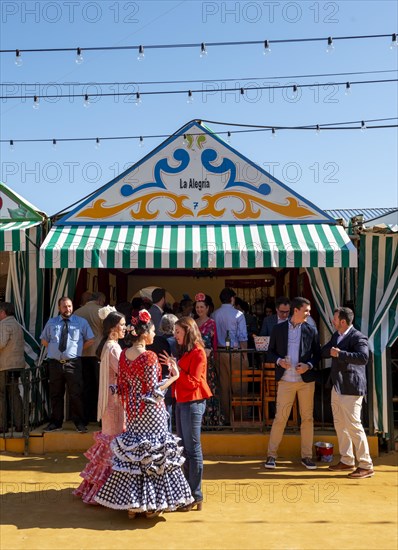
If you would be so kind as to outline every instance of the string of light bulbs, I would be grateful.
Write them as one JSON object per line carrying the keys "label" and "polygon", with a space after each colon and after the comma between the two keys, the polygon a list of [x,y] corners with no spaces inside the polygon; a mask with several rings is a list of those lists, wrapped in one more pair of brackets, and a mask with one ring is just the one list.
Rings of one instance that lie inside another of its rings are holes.
{"label": "string of light bulbs", "polygon": [[[297,131],[314,131],[318,134],[327,131],[345,131],[358,130],[362,131],[380,129],[397,128],[398,124],[374,124],[385,122],[398,121],[398,117],[388,117],[390,118],[373,119],[317,124],[295,126],[275,125],[255,125],[239,123],[215,121],[199,119],[191,122],[203,123],[241,128],[236,130],[228,130],[218,131],[216,135],[225,135],[227,143],[230,143],[232,135],[236,134],[260,132],[269,132],[271,137],[275,137],[277,131],[284,131],[288,130]],[[100,147],[102,141],[137,140],[140,147],[144,147],[144,139],[164,139],[178,135],[179,130],[170,136],[169,134],[151,134],[145,135],[123,136],[83,137],[61,138],[40,138],[18,139],[0,139],[0,143],[8,143],[11,150],[15,150],[15,144],[20,143],[51,143],[55,149],[58,143],[65,142],[93,142],[96,148]],[[201,135],[200,133],[193,131],[189,131],[189,135]],[[187,143],[187,134],[182,135],[184,143]]]}
{"label": "string of light bulbs", "polygon": [[0,54],[6,53],[15,53],[15,65],[22,66],[22,53],[30,53],[71,52],[76,52],[75,60],[77,64],[83,63],[84,59],[83,53],[91,51],[110,51],[133,50],[137,51],[137,59],[141,61],[145,58],[145,51],[151,50],[180,49],[194,48],[198,49],[201,57],[206,57],[208,53],[208,48],[219,47],[262,45],[263,53],[267,56],[271,51],[271,45],[279,44],[294,43],[322,42],[326,44],[326,52],[331,53],[334,49],[334,45],[336,41],[391,38],[390,46],[391,50],[398,46],[397,33],[387,34],[363,35],[355,36],[348,36],[305,38],[273,39],[246,41],[211,42],[170,44],[130,45],[124,46],[97,46],[77,47],[55,48],[36,48],[4,49],[0,50]]}
{"label": "string of light bulbs", "polygon": [[270,86],[247,86],[228,88],[204,90],[203,89],[183,90],[157,90],[130,92],[113,92],[79,93],[43,94],[7,95],[1,95],[0,99],[5,101],[12,100],[22,100],[33,99],[33,108],[38,109],[40,104],[40,99],[82,98],[84,107],[90,107],[90,98],[105,97],[130,97],[134,98],[134,102],[137,106],[141,104],[143,96],[164,95],[172,95],[185,94],[188,105],[194,102],[194,94],[212,93],[216,94],[228,92],[236,92],[243,96],[248,92],[263,90],[291,89],[294,94],[298,94],[299,90],[303,88],[318,88],[324,86],[344,86],[346,95],[350,94],[352,86],[361,85],[382,84],[398,82],[398,79],[380,79],[378,80],[373,80],[330,82],[318,83],[282,84]]}
{"label": "string of light bulbs", "polygon": [[263,80],[311,78],[362,75],[380,74],[389,73],[397,73],[398,69],[385,69],[383,70],[358,71],[335,73],[305,74],[297,75],[282,75],[268,76],[246,77],[207,79],[177,80],[161,81],[136,81],[114,82],[48,82],[44,83],[36,82],[32,83],[0,82],[0,86],[7,87],[11,85],[18,87],[32,87],[36,86],[41,87],[57,86],[62,87],[69,87],[73,86],[80,87],[84,87],[92,85],[105,86],[124,86],[133,85],[137,86],[154,85],[186,84],[191,83],[216,83],[236,81],[253,81]]}

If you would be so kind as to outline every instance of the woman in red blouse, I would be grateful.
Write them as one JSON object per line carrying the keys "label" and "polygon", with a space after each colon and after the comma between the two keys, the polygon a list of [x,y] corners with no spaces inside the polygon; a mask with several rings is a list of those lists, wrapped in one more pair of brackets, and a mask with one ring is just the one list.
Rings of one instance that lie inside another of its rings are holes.
{"label": "woman in red blouse", "polygon": [[[175,383],[176,411],[176,421],[177,435],[181,438],[186,460],[184,464],[184,473],[191,489],[194,502],[177,510],[180,511],[189,511],[195,507],[200,511],[202,507],[203,497],[201,486],[203,471],[203,457],[200,438],[202,419],[206,406],[206,399],[213,396],[207,382],[207,359],[200,332],[195,321],[189,317],[183,317],[175,323],[175,337],[181,351],[178,363],[179,377]],[[176,360],[172,357],[165,353],[161,358],[170,368],[177,366]]]}

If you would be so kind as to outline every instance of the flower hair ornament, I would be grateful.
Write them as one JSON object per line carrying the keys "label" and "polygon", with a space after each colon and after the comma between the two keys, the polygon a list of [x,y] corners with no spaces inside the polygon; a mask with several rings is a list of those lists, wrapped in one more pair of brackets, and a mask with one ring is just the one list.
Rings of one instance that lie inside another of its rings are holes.
{"label": "flower hair ornament", "polygon": [[204,293],[200,292],[195,295],[195,301],[198,302],[204,302],[206,299],[206,295]]}
{"label": "flower hair ornament", "polygon": [[139,322],[146,323],[147,323],[151,320],[151,316],[149,312],[145,309],[143,309],[138,312],[138,316],[136,317],[132,317],[131,320],[131,325],[136,326],[137,326]]}
{"label": "flower hair ornament", "polygon": [[115,307],[108,305],[103,307],[98,310],[98,314],[99,318],[103,321],[110,313],[115,312],[117,311]]}

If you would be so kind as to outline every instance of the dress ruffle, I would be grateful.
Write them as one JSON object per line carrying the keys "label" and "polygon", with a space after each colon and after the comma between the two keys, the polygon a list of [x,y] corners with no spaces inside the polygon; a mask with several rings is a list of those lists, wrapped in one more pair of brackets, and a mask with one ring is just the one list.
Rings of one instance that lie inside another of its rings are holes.
{"label": "dress ruffle", "polygon": [[178,446],[179,438],[167,432],[158,437],[140,436],[128,431],[113,439],[111,446],[113,457],[112,472],[105,485],[94,498],[97,503],[116,509],[133,509],[138,512],[153,511],[174,511],[179,507],[193,502],[190,489],[180,468],[186,459],[182,456],[183,448]]}
{"label": "dress ruffle", "polygon": [[123,351],[120,360],[119,381],[120,395],[125,405],[127,413],[127,430],[115,438],[111,445],[113,456],[112,472],[105,483],[94,498],[96,502],[110,508],[124,510],[133,510],[137,512],[173,511],[192,502],[193,498],[188,483],[183,474],[181,466],[185,460],[182,455],[183,449],[178,446],[179,439],[168,432],[167,425],[168,416],[163,400],[158,401],[157,390],[161,384],[161,371],[155,353],[148,351],[140,355],[133,361],[128,360]]}
{"label": "dress ruffle", "polygon": [[82,498],[83,502],[94,505],[98,504],[94,499],[95,496],[105,483],[112,471],[112,458],[111,443],[115,436],[113,435],[106,435],[101,432],[95,432],[93,435],[95,443],[84,454],[89,461],[84,469],[79,475],[84,479],[79,486],[73,493],[74,495]]}

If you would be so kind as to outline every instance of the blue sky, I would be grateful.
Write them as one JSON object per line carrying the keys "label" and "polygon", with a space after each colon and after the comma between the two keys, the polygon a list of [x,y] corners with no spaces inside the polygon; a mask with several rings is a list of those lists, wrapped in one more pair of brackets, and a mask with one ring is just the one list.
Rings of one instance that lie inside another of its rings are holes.
{"label": "blue sky", "polygon": [[[384,34],[397,32],[397,5],[395,1],[268,2],[162,1],[158,2],[102,1],[65,1],[19,2],[3,0],[1,4],[1,49],[52,48],[190,43]],[[192,119],[278,126],[292,126],[397,117],[397,84],[354,85],[348,97],[342,85],[301,89],[296,99],[287,91],[253,91],[241,97],[239,93],[195,93],[193,105],[187,104],[185,94],[144,96],[139,108],[128,98],[96,97],[86,109],[81,98],[41,100],[39,110],[32,109],[32,100],[1,100],[1,139],[64,138],[131,135],[170,134]],[[23,66],[16,67],[13,54],[2,54],[0,60],[4,96],[60,93],[60,86],[42,86],[47,83],[87,83],[190,80],[216,79],[215,88],[303,83],[326,83],[397,78],[397,72],[363,75],[282,79],[287,76],[365,71],[397,71],[397,49],[390,51],[390,38],[338,41],[332,54],[326,54],[326,42],[275,44],[268,56],[262,55],[262,46],[209,47],[207,58],[200,58],[199,49],[146,49],[144,61],[137,61],[137,51],[83,52],[84,62],[76,65],[74,52],[23,54]],[[358,131],[309,132],[279,131],[273,140],[268,133],[233,134],[231,145],[321,209],[397,206],[397,129]],[[93,142],[59,143],[55,151],[50,143],[16,143],[13,152],[6,143],[1,145],[1,180],[49,215],[54,214],[96,190],[157,146],[163,139],[147,139],[142,149],[136,140],[102,142],[98,150]],[[108,86],[94,84],[86,88],[72,84],[63,92],[87,93],[119,91],[137,92],[137,86]],[[139,85],[139,91],[204,89],[205,84],[183,84]],[[208,124],[215,132],[228,128]],[[223,84],[221,79],[234,79]]]}

